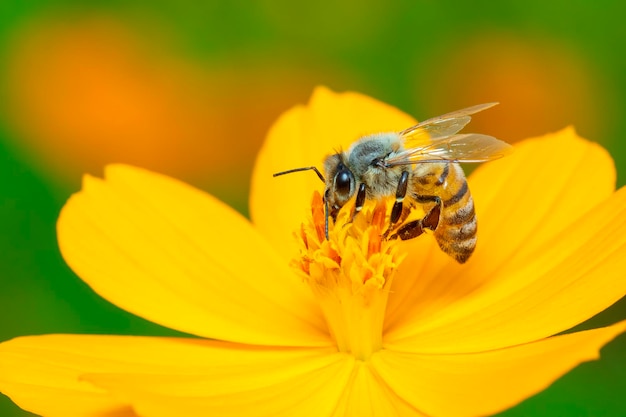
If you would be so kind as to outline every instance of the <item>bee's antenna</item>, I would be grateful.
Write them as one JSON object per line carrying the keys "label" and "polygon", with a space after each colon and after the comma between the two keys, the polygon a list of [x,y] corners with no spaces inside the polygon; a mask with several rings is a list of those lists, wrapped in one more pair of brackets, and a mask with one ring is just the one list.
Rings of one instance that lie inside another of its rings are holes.
{"label": "bee's antenna", "polygon": [[292,169],[272,174],[274,178],[275,177],[295,172],[305,171],[309,170],[313,170],[321,180],[321,181],[325,183],[325,178],[315,166],[311,166],[307,167],[304,167]]}
{"label": "bee's antenna", "polygon": [[[275,177],[291,173],[303,171],[313,170],[317,175],[321,181],[325,183],[325,178],[318,169],[314,166],[310,166],[308,167],[304,167],[292,169],[272,174],[274,178]],[[325,234],[326,240],[329,240],[329,204],[327,195],[330,190],[326,190],[324,197],[325,221]]]}

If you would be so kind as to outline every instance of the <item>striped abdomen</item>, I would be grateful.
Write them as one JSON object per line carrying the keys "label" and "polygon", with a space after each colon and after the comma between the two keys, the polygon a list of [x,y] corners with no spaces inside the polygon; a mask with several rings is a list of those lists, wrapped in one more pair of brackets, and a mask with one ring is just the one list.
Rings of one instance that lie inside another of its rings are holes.
{"label": "striped abdomen", "polygon": [[458,163],[423,163],[415,167],[413,180],[417,194],[416,199],[420,201],[420,196],[437,196],[441,199],[442,207],[439,223],[435,230],[434,235],[441,249],[460,263],[464,263],[473,253],[476,243],[477,222],[474,209],[474,205],[463,170]]}

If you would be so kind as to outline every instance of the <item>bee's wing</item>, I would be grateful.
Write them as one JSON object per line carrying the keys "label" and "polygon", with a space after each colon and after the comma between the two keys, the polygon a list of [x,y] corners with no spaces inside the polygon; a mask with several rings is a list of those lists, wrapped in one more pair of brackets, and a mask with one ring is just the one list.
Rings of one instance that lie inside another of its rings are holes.
{"label": "bee's wing", "polygon": [[452,112],[429,119],[398,133],[403,137],[406,148],[412,148],[422,146],[429,142],[438,138],[447,137],[455,134],[470,122],[472,114],[488,109],[498,104],[494,102],[477,105]]}
{"label": "bee's wing", "polygon": [[458,134],[431,140],[428,144],[417,147],[409,148],[385,160],[386,166],[405,165],[427,162],[439,162],[443,161],[466,162],[485,162],[505,156],[513,150],[512,146],[491,136],[480,134]]}

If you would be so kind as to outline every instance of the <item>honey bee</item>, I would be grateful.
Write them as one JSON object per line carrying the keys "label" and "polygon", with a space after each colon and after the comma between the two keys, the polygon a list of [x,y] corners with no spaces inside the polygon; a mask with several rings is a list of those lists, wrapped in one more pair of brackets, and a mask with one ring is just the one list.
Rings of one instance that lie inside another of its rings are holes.
{"label": "honey bee", "polygon": [[[491,136],[480,134],[457,134],[461,129],[471,121],[471,115],[494,106],[499,103],[487,103],[466,108],[429,119],[402,131],[371,134],[358,139],[346,150],[329,155],[324,162],[325,177],[315,166],[297,168],[277,173],[273,176],[312,169],[325,184],[324,200],[326,211],[326,238],[328,239],[328,217],[335,219],[340,209],[356,194],[353,216],[358,214],[367,199],[378,199],[395,195],[395,201],[390,214],[388,230],[384,234],[384,238],[408,240],[419,236],[426,230],[431,230],[441,250],[460,263],[466,262],[474,251],[476,244],[477,223],[473,200],[463,171],[459,163],[464,162],[480,163],[499,158],[509,153],[513,149],[510,145]],[[423,218],[403,223],[417,204],[422,205],[426,214]]]}

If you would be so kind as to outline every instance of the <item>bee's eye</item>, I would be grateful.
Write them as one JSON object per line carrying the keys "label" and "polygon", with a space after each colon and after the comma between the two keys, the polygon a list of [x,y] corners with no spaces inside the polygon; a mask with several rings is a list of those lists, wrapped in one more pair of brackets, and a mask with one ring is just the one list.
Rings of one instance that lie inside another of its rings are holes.
{"label": "bee's eye", "polygon": [[335,183],[336,191],[343,194],[349,194],[350,191],[351,179],[350,173],[346,170],[342,170],[336,173],[335,179]]}

